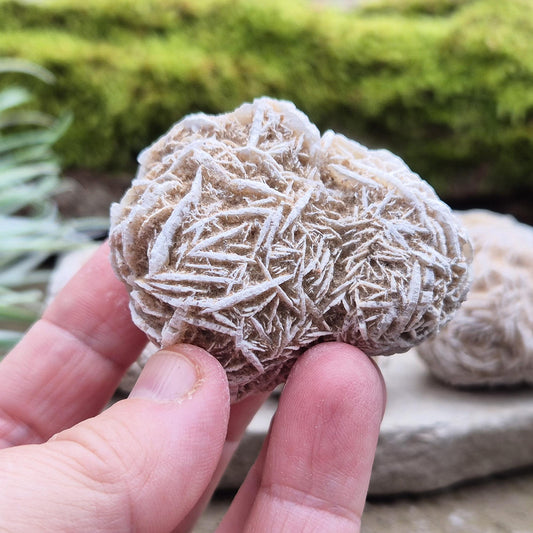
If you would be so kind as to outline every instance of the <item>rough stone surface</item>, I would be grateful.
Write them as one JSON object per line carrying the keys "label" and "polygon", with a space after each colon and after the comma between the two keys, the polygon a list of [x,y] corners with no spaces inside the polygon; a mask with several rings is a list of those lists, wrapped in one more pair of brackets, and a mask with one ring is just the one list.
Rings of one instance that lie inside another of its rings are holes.
{"label": "rough stone surface", "polygon": [[428,337],[449,320],[466,295],[471,251],[469,241],[449,208],[437,198],[432,188],[398,158],[385,150],[371,150],[329,130],[322,137],[315,126],[289,102],[262,98],[226,114],[214,116],[199,114],[187,116],[141,155],[138,175],[120,203],[113,205],[110,238],[113,268],[128,287],[133,320],[157,346],[165,347],[181,341],[199,345],[218,358],[226,370],[233,400],[253,390],[269,390],[284,380],[299,352],[320,341],[337,340],[354,344],[370,355],[385,355],[404,351]]}
{"label": "rough stone surface", "polygon": [[[511,391],[458,391],[443,385],[432,378],[413,350],[408,353],[394,358],[380,358],[380,364],[387,386],[388,399],[386,412],[382,425],[369,491],[373,496],[426,492],[450,486],[454,484],[533,464],[533,390],[527,388]],[[221,488],[235,488],[239,486],[258,453],[276,406],[276,401],[271,399],[257,415],[248,429],[242,445],[221,482]]]}
{"label": "rough stone surface", "polygon": [[456,390],[441,384],[431,377],[414,350],[398,358],[381,360],[380,364],[387,385],[388,405],[382,425],[369,493],[376,495],[407,492],[416,493],[438,489],[458,483],[533,464],[533,390],[526,387],[514,390]]}
{"label": "rough stone surface", "polygon": [[474,246],[474,257],[472,265],[473,281],[466,301],[450,323],[433,338],[426,341],[419,348],[419,353],[435,376],[444,382],[459,386],[509,385],[520,383],[533,384],[533,227],[517,222],[513,217],[480,210],[474,210],[458,214],[468,232]]}

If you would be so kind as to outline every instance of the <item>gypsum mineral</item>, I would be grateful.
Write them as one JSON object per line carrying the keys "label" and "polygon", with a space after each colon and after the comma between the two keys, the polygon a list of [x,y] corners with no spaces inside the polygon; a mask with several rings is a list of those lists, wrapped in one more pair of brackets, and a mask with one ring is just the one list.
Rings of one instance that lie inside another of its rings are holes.
{"label": "gypsum mineral", "polygon": [[110,238],[112,267],[129,290],[132,319],[156,345],[163,347],[183,342],[201,346],[218,358],[226,371],[233,401],[255,390],[268,390],[284,380],[298,355],[306,348],[321,341],[339,340],[357,346],[369,355],[401,353],[427,338],[448,321],[467,294],[472,250],[467,236],[447,205],[440,201],[431,187],[408,168],[402,160],[385,150],[372,150],[329,130],[322,137],[316,127],[290,102],[260,98],[229,113],[212,116],[200,113],[187,116],[140,154],[138,174],[119,204],[112,205]]}
{"label": "gypsum mineral", "polygon": [[524,383],[533,384],[533,228],[518,222],[512,217],[481,210],[473,210],[457,214],[466,228],[472,241],[474,252],[472,267],[472,285],[466,300],[453,319],[439,334],[420,345],[417,351],[427,365],[431,373],[441,381],[456,386],[473,386],[510,385]]}

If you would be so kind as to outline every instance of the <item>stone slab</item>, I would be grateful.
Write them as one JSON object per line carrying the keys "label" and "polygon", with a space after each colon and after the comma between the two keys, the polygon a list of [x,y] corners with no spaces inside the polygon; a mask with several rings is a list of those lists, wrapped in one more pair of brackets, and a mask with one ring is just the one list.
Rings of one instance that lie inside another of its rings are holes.
{"label": "stone slab", "polygon": [[[405,354],[381,359],[380,364],[387,386],[388,396],[387,407],[382,426],[369,491],[373,495],[389,495],[403,493],[418,493],[436,490],[458,483],[533,464],[533,389],[477,391],[459,391],[440,384],[431,377],[413,350]],[[242,443],[221,483],[222,488],[237,489],[257,455],[276,407],[276,399],[269,399],[250,424]]]}
{"label": "stone slab", "polygon": [[414,351],[380,362],[387,385],[388,404],[381,430],[371,482],[370,493],[375,494],[409,492],[414,493],[438,489],[464,481],[478,478],[533,464],[533,388],[489,390],[456,390],[439,383],[430,376],[424,365]]}

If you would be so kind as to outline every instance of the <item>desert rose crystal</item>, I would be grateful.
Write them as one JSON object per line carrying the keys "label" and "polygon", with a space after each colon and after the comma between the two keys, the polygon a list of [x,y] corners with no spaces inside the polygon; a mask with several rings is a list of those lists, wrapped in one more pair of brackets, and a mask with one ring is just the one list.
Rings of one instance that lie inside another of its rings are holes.
{"label": "desert rose crystal", "polygon": [[337,340],[356,345],[371,356],[405,351],[434,333],[449,320],[467,294],[471,248],[465,232],[448,207],[438,199],[432,188],[395,156],[384,150],[371,150],[329,130],[322,137],[316,127],[290,102],[261,98],[230,113],[215,116],[197,114],[186,117],[140,155],[138,174],[120,203],[112,205],[111,256],[115,272],[129,288],[132,318],[156,345],[164,347],[181,341],[201,346],[217,357],[227,372],[233,400],[255,390],[269,390],[285,379],[295,359],[306,347],[322,341]]}
{"label": "desert rose crystal", "polygon": [[472,240],[474,251],[472,288],[464,304],[451,322],[437,335],[420,346],[418,350],[432,374],[442,381],[457,386],[509,385],[527,383],[533,385],[533,228],[520,223],[510,216],[479,210],[471,210],[459,215]]}

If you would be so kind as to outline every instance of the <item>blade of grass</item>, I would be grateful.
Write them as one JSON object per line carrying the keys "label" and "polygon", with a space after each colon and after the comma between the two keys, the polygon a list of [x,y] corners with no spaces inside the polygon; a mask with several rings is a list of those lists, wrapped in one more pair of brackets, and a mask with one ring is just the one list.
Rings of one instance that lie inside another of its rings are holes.
{"label": "blade of grass", "polygon": [[38,210],[42,208],[42,202],[48,198],[57,188],[58,178],[52,175],[45,178],[35,185],[19,186],[0,195],[0,215],[11,215],[23,208],[34,208]]}
{"label": "blade of grass", "polygon": [[49,273],[43,270],[38,277],[28,281],[29,277],[34,273],[39,272],[39,271],[34,270],[39,267],[48,256],[49,255],[41,251],[40,253],[34,252],[18,258],[11,266],[7,266],[0,270],[0,287],[11,288],[20,285],[21,283],[39,283],[46,280],[43,275],[47,276]]}
{"label": "blade of grass", "polygon": [[55,82],[55,77],[52,72],[32,62],[17,58],[0,58],[0,73],[20,73],[35,77],[46,83],[51,84]]}
{"label": "blade of grass", "polygon": [[[22,338],[23,334],[22,332],[13,331],[9,330],[0,330],[0,351],[6,353],[14,346],[18,343],[21,338]],[[0,354],[0,360],[2,357]]]}
{"label": "blade of grass", "polygon": [[20,110],[16,111],[12,111],[4,116],[0,121],[0,130],[12,127],[19,127],[24,125],[46,127],[51,126],[54,121],[53,117],[45,113],[27,110]]}
{"label": "blade of grass", "polygon": [[3,137],[0,143],[0,155],[8,152],[17,149],[39,144],[52,145],[62,136],[72,121],[72,115],[66,114],[55,122],[52,127],[45,129],[32,130],[19,133],[13,133]]}
{"label": "blade of grass", "polygon": [[4,169],[0,174],[0,195],[3,188],[7,188],[44,176],[52,175],[56,177],[59,172],[60,168],[57,162],[50,160],[41,162],[23,165],[19,165],[16,167],[9,169]]}
{"label": "blade of grass", "polygon": [[23,88],[17,87],[9,88],[0,91],[0,114],[15,107],[17,107],[23,104],[28,102],[31,98],[30,92]]}

